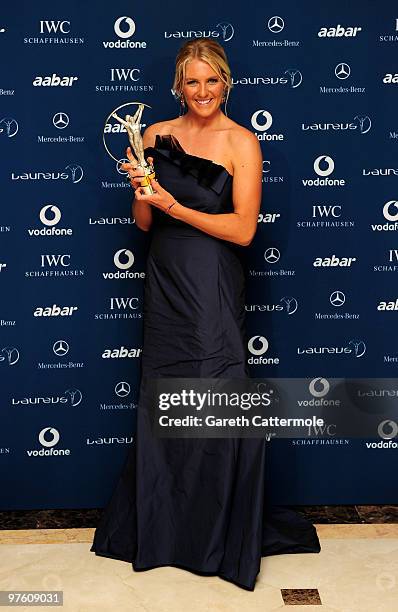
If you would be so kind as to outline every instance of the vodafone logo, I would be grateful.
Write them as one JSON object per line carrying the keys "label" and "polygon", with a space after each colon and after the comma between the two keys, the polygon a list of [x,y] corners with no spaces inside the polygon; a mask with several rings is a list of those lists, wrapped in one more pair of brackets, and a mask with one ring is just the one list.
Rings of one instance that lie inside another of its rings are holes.
{"label": "vodafone logo", "polygon": [[45,225],[50,227],[58,224],[60,220],[62,215],[60,210],[57,206],[53,205],[45,205],[41,210],[39,214],[40,221]]}
{"label": "vodafone logo", "polygon": [[115,22],[114,26],[114,30],[117,36],[124,39],[126,38],[130,38],[135,32],[136,27],[133,19],[127,16],[123,16],[118,18]]}
{"label": "vodafone logo", "polygon": [[26,453],[30,458],[37,457],[69,456],[71,453],[70,449],[60,448],[53,448],[60,442],[60,433],[55,427],[45,427],[39,432],[38,439],[42,448],[36,449],[26,450]]}
{"label": "vodafone logo", "polygon": [[330,384],[327,379],[319,377],[312,380],[309,385],[309,390],[312,396],[319,398],[323,397],[329,392],[330,388]]}
{"label": "vodafone logo", "polygon": [[[389,221],[398,221],[398,201],[396,200],[391,200],[386,203],[383,208],[383,216]],[[389,212],[395,209],[395,212]]]}
{"label": "vodafone logo", "polygon": [[[273,119],[271,113],[268,111],[262,109],[257,111],[252,115],[251,122],[254,129],[260,131],[266,131],[270,129],[272,125]],[[259,122],[259,117],[265,118],[265,122]]]}
{"label": "vodafone logo", "polygon": [[[251,338],[248,343],[248,348],[251,354],[256,355],[262,355],[268,350],[269,344],[267,339],[263,336],[258,335]],[[255,348],[254,344],[256,343],[259,347],[260,348]]]}
{"label": "vodafone logo", "polygon": [[[116,252],[114,256],[114,263],[117,268],[124,270],[126,270],[132,266],[134,262],[134,256],[133,254],[130,250],[126,249],[121,249]],[[127,258],[127,261],[122,262],[121,259],[122,257],[123,259]]]}
{"label": "vodafone logo", "polygon": [[[39,436],[39,441],[41,445],[47,448],[53,447],[54,446],[59,442],[60,436],[59,431],[52,427],[47,427],[40,431]],[[51,435],[51,439],[50,440],[46,440],[45,438],[46,434]]]}
{"label": "vodafone logo", "polygon": [[[334,169],[334,163],[333,159],[329,156],[325,155],[321,155],[315,159],[313,167],[316,174],[320,176],[326,177],[333,173]],[[321,164],[326,164],[326,168],[321,168]]]}

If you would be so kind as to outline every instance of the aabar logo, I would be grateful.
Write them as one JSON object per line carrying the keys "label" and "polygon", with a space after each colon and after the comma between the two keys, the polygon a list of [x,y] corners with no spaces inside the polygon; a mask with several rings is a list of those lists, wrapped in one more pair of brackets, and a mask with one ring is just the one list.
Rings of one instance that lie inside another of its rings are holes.
{"label": "aabar logo", "polygon": [[121,346],[120,348],[110,349],[105,349],[102,354],[102,358],[106,359],[133,358],[138,358],[141,356],[142,348],[131,348],[131,349]]}
{"label": "aabar logo", "polygon": [[58,76],[55,72],[50,76],[35,76],[32,83],[36,88],[41,86],[46,87],[54,87],[58,86],[65,87],[69,87],[73,86],[79,77],[75,76]]}
{"label": "aabar logo", "polygon": [[53,304],[53,306],[47,307],[37,307],[33,312],[33,317],[50,317],[67,316],[71,316],[78,310],[78,306],[63,306],[63,307]]}
{"label": "aabar logo", "polygon": [[334,253],[331,257],[327,257],[323,258],[319,257],[314,260],[313,265],[315,267],[350,267],[358,259],[355,257],[337,257]]}
{"label": "aabar logo", "polygon": [[398,73],[392,74],[394,73],[386,73],[386,74],[383,79],[383,83],[388,84],[398,84]]}
{"label": "aabar logo", "polygon": [[337,27],[322,27],[318,33],[318,37],[325,38],[325,37],[329,38],[333,37],[334,38],[348,37],[352,38],[357,36],[360,31],[362,31],[362,27],[357,26],[351,27],[344,27],[340,25],[335,26]]}
{"label": "aabar logo", "polygon": [[380,301],[377,307],[378,312],[379,311],[398,311],[398,298],[394,301],[388,301],[390,302],[384,301]]}

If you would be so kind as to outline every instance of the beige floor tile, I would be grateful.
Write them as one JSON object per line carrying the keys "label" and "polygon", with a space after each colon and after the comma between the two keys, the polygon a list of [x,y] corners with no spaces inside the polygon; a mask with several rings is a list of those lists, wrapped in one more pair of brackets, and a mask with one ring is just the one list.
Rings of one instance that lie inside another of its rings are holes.
{"label": "beige floor tile", "polygon": [[[329,537],[321,538],[322,550],[320,554],[298,554],[269,556],[262,559],[261,570],[254,592],[245,591],[217,577],[203,577],[181,569],[164,567],[142,572],[134,572],[131,564],[96,556],[89,550],[94,530],[31,530],[23,532],[3,532],[1,541],[14,543],[0,543],[0,590],[64,590],[64,612],[261,612],[285,611],[302,612],[398,612],[398,538],[392,538],[393,530],[386,529],[395,525],[327,525]],[[323,606],[283,605],[280,588],[318,588]],[[32,608],[17,607],[30,612]],[[37,541],[58,542],[41,544]]]}

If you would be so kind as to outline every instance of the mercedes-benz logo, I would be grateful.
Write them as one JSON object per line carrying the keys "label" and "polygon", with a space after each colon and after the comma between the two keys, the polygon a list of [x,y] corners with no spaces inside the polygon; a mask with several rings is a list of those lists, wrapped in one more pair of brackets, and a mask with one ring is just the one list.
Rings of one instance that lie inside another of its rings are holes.
{"label": "mercedes-benz logo", "polygon": [[63,356],[67,354],[69,350],[69,345],[66,341],[62,340],[58,340],[60,341],[56,341],[53,345],[53,352],[58,356]]}
{"label": "mercedes-benz logo", "polygon": [[332,292],[329,299],[331,304],[336,307],[340,307],[344,305],[345,301],[346,300],[345,295],[342,291],[337,290],[333,292]]}
{"label": "mercedes-benz logo", "polygon": [[269,263],[273,264],[279,261],[280,257],[280,252],[277,248],[273,247],[269,247],[264,253],[264,258],[267,263]]}
{"label": "mercedes-benz logo", "polygon": [[283,19],[279,16],[274,16],[269,19],[268,24],[268,28],[272,33],[276,34],[281,32],[284,28],[285,24]]}
{"label": "mercedes-benz logo", "polygon": [[126,158],[122,158],[116,162],[116,169],[119,174],[126,176],[128,175],[128,171],[124,170],[121,169],[121,165],[125,163],[130,163],[130,160]]}
{"label": "mercedes-benz logo", "polygon": [[350,66],[343,62],[338,64],[337,64],[335,68],[335,76],[340,79],[345,79],[349,77],[351,72]]}
{"label": "mercedes-benz logo", "polygon": [[117,383],[115,387],[115,392],[117,396],[121,397],[125,397],[129,395],[131,389],[130,384],[124,381],[120,381],[122,382]]}
{"label": "mercedes-benz logo", "polygon": [[54,126],[59,129],[63,129],[67,127],[69,123],[69,118],[67,114],[62,112],[57,112],[53,117],[52,121]]}

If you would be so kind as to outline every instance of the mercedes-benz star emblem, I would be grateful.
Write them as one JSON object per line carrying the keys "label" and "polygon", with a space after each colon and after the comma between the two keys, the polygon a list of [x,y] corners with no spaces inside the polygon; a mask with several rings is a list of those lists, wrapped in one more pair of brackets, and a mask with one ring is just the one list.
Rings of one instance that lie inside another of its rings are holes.
{"label": "mercedes-benz star emblem", "polygon": [[53,348],[53,352],[58,356],[63,356],[67,354],[69,350],[69,345],[66,341],[62,340],[61,340],[54,342]]}
{"label": "mercedes-benz star emblem", "polygon": [[131,389],[129,383],[128,383],[124,381],[120,381],[115,387],[115,393],[120,397],[125,397],[129,395]]}
{"label": "mercedes-benz star emblem", "polygon": [[264,258],[267,262],[268,263],[276,263],[280,258],[280,253],[278,249],[274,247],[269,247],[264,253]]}
{"label": "mercedes-benz star emblem", "polygon": [[351,72],[350,66],[343,62],[338,64],[335,68],[335,76],[340,79],[345,79],[349,77]]}
{"label": "mercedes-benz star emblem", "polygon": [[53,117],[53,124],[56,128],[61,129],[63,129],[67,127],[69,123],[69,118],[67,114],[62,112],[57,112]]}
{"label": "mercedes-benz star emblem", "polygon": [[284,20],[279,16],[274,16],[269,19],[268,23],[268,27],[271,32],[275,34],[281,32],[284,28]]}
{"label": "mercedes-benz star emblem", "polygon": [[337,307],[341,307],[345,302],[345,298],[346,300],[344,293],[338,290],[335,290],[330,296],[330,302],[333,306]]}

